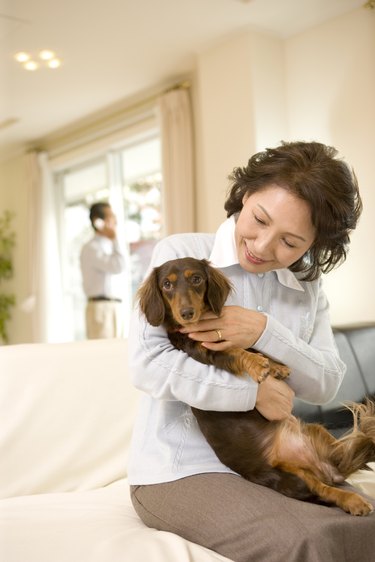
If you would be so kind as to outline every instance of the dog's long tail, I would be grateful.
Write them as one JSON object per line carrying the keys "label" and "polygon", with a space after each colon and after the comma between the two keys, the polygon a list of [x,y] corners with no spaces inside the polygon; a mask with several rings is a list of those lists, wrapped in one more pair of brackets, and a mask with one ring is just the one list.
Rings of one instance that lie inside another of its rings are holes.
{"label": "dog's long tail", "polygon": [[356,470],[368,468],[367,463],[375,461],[375,402],[367,398],[364,404],[350,403],[346,405],[351,411],[353,415],[353,430],[336,441],[332,448],[331,457],[332,462],[336,465],[340,473],[346,478]]}

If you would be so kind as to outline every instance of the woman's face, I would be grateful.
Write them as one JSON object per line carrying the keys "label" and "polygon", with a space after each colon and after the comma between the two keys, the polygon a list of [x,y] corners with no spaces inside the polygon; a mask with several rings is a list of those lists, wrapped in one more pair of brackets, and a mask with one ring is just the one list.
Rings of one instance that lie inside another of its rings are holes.
{"label": "woman's face", "polygon": [[311,220],[311,213],[308,203],[275,184],[271,184],[265,188],[251,195],[245,195],[243,199],[243,207],[238,217],[235,232],[236,245],[240,265],[247,271],[254,273],[261,273],[288,267],[301,258],[314,242],[315,230]]}

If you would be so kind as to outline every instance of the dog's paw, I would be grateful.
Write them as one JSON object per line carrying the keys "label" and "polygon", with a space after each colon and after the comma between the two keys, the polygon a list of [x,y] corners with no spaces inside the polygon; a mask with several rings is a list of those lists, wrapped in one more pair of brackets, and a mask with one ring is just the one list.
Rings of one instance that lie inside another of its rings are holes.
{"label": "dog's paw", "polygon": [[241,350],[239,353],[241,360],[241,370],[253,379],[255,382],[260,383],[266,379],[270,373],[270,366],[269,359],[260,353],[253,352],[248,350],[247,351]]}
{"label": "dog's paw", "polygon": [[273,377],[277,379],[282,380],[286,379],[290,374],[290,368],[282,364],[276,362],[272,360],[269,360],[270,371],[269,374]]}
{"label": "dog's paw", "polygon": [[255,381],[259,383],[263,382],[270,374],[270,364],[268,358],[267,358],[259,354],[256,358],[256,364],[252,366],[250,374]]}
{"label": "dog's paw", "polygon": [[343,506],[342,505],[343,509],[352,515],[359,516],[365,516],[374,511],[374,509],[372,505],[358,494],[353,493]]}

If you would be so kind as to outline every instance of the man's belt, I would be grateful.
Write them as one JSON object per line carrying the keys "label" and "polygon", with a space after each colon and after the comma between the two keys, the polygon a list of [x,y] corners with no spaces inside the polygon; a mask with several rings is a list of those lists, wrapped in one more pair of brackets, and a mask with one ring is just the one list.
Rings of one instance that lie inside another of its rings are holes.
{"label": "man's belt", "polygon": [[94,296],[88,297],[88,301],[91,302],[103,301],[114,302],[122,302],[122,300],[117,298],[112,298],[101,295],[97,296]]}

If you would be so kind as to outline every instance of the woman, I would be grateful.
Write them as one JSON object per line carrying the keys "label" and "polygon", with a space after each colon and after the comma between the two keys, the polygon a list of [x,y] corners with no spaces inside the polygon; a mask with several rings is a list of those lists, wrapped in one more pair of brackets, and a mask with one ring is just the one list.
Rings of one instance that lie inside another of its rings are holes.
{"label": "woman", "polygon": [[231,177],[233,184],[225,205],[228,217],[215,235],[191,233],[171,236],[160,242],[155,250],[151,266],[157,266],[167,260],[188,256],[208,259],[229,277],[235,288],[220,317],[209,314],[200,322],[189,327],[188,335],[210,349],[223,350],[232,346],[251,347],[291,367],[288,383],[269,377],[261,384],[236,378],[226,372],[199,363],[172,347],[164,329],[150,326],[142,315],[135,313],[130,333],[131,367],[134,384],[144,392],[134,434],[129,473],[133,505],[146,525],[175,533],[211,549],[237,562],[305,562],[370,561],[375,547],[375,517],[355,518],[335,508],[296,501],[245,480],[220,463],[200,432],[189,407],[225,411],[244,411],[256,408],[269,420],[283,419],[291,414],[294,396],[316,404],[326,403],[334,397],[344,376],[345,368],[337,353],[330,325],[329,306],[321,285],[321,272],[327,272],[346,259],[349,234],[356,226],[362,207],[356,179],[346,164],[337,158],[336,150],[319,143],[293,142],[254,155],[245,168],[237,168]]}

